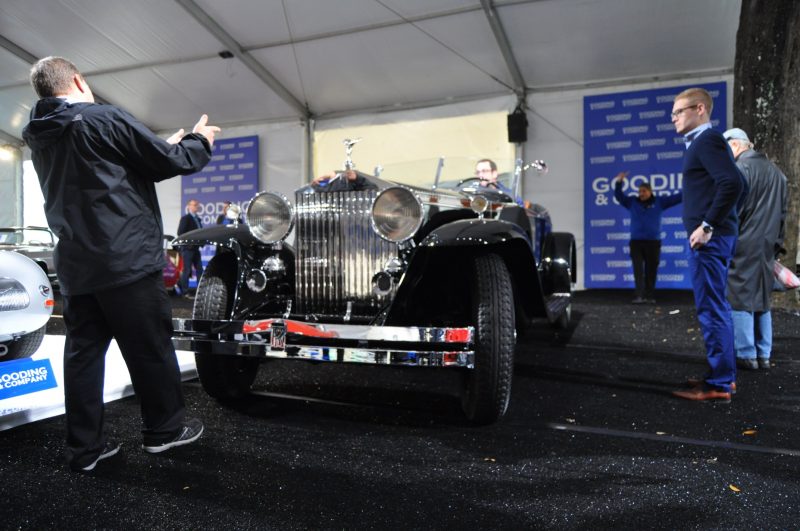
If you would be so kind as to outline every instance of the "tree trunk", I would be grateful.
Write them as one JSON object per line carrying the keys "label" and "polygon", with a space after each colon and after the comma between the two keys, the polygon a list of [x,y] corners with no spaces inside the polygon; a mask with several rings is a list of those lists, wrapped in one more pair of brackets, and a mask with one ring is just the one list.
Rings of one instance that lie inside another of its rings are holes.
{"label": "tree trunk", "polygon": [[[793,0],[742,0],[739,26],[737,35],[733,93],[734,125],[746,131],[755,145],[755,149],[763,153],[787,175],[789,195],[784,246],[788,252],[781,262],[794,271],[797,265],[798,237],[798,224],[800,220],[800,76],[800,2]],[[776,307],[799,308],[798,290],[782,294],[776,294],[772,299]]]}

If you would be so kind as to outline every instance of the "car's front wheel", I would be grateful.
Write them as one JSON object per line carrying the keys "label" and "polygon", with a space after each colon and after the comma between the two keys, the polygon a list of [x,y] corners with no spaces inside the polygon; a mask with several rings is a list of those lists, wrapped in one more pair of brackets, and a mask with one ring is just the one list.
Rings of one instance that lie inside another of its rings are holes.
{"label": "car's front wheel", "polygon": [[473,320],[475,328],[475,365],[468,375],[466,385],[462,399],[462,407],[468,419],[473,423],[486,424],[494,422],[504,415],[509,404],[513,372],[514,349],[516,344],[514,301],[510,274],[503,260],[498,255],[488,254],[474,259]]}
{"label": "car's front wheel", "polygon": [[[252,358],[209,354],[196,352],[195,357],[197,370],[200,381],[204,389],[210,396],[222,400],[238,399],[243,397],[248,393],[257,374],[259,367],[259,360]],[[203,275],[198,285],[193,310],[193,319],[226,319],[229,291],[226,282],[210,267]]]}
{"label": "car's front wheel", "polygon": [[0,342],[0,361],[8,361],[30,357],[35,354],[42,342],[45,334],[46,325],[16,340],[12,341]]}

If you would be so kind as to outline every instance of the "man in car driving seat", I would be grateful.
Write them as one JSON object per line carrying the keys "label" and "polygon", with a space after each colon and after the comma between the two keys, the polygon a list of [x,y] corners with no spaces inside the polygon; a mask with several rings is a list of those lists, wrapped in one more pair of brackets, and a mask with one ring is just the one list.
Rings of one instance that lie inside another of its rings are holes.
{"label": "man in car driving seat", "polygon": [[525,203],[521,197],[516,196],[514,192],[498,181],[498,172],[496,163],[490,159],[481,159],[476,163],[475,170],[475,175],[479,180],[480,186],[487,187],[492,187],[504,193],[515,200],[518,205],[525,207]]}

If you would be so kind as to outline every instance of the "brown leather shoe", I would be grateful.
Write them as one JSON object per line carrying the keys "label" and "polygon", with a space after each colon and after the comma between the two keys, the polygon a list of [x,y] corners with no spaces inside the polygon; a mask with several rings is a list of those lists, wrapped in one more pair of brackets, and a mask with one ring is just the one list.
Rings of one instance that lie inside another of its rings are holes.
{"label": "brown leather shoe", "polygon": [[716,401],[726,403],[730,403],[731,399],[731,393],[718,390],[702,386],[698,386],[687,390],[677,390],[672,392],[673,396],[689,400],[698,401]]}
{"label": "brown leather shoe", "polygon": [[[689,388],[694,388],[704,386],[705,380],[701,378],[689,378],[686,383]],[[736,394],[736,381],[730,383],[731,394]]]}

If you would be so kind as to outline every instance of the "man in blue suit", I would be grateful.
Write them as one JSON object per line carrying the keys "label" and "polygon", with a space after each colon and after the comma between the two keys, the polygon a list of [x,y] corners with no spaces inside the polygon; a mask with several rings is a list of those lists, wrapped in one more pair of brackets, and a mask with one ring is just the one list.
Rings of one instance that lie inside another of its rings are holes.
{"label": "man in blue suit", "polygon": [[743,178],[735,165],[732,154],[722,134],[712,129],[710,118],[713,105],[711,95],[703,88],[690,88],[677,95],[673,103],[672,120],[678,133],[684,135],[687,149],[684,157],[683,172],[683,221],[689,237],[690,249],[689,264],[698,317],[705,344],[709,369],[704,378],[688,380],[689,389],[673,391],[674,395],[681,398],[700,401],[712,400],[729,402],[735,387],[736,369],[734,349],[734,333],[730,306],[726,298],[726,289],[728,269],[734,252],[738,231],[736,206],[744,187]]}
{"label": "man in blue suit", "polygon": [[[183,270],[178,284],[181,292],[185,297],[190,298],[189,291],[189,281],[193,268],[198,282],[199,283],[203,271],[200,246],[183,246],[181,251]],[[197,213],[199,208],[199,202],[195,199],[190,199],[187,203],[186,209],[187,213],[180,218],[178,229],[178,236],[191,231],[202,228],[202,221]]]}

